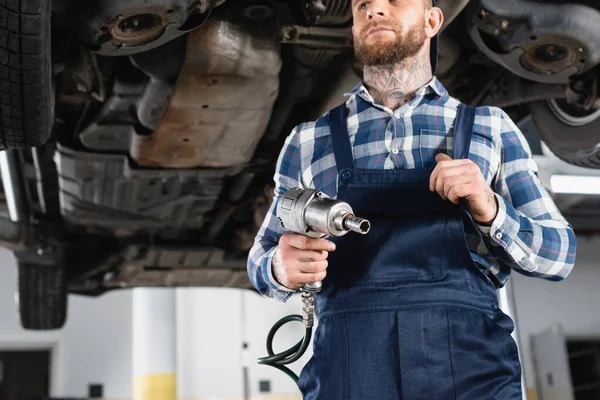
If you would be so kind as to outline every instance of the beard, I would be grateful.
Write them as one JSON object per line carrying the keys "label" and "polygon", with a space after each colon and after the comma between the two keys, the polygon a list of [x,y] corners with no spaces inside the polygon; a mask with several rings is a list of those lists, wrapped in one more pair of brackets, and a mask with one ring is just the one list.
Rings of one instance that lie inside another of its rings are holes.
{"label": "beard", "polygon": [[403,37],[398,33],[403,30],[399,23],[388,25],[397,35],[395,40],[391,41],[376,40],[367,46],[362,39],[364,35],[372,26],[367,26],[354,41],[354,48],[357,60],[364,66],[390,65],[399,63],[408,58],[413,57],[420,51],[426,39],[425,30],[425,22],[423,21],[419,24],[415,24]]}

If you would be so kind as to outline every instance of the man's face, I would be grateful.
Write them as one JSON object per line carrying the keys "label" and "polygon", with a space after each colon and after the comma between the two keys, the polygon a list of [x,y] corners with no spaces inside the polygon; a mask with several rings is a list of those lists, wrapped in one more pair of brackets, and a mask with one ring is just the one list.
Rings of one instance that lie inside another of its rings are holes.
{"label": "man's face", "polygon": [[365,66],[387,65],[397,63],[409,57],[416,55],[422,48],[428,37],[426,30],[426,8],[422,0],[353,0],[352,4],[354,25],[353,24],[354,47],[358,61]]}

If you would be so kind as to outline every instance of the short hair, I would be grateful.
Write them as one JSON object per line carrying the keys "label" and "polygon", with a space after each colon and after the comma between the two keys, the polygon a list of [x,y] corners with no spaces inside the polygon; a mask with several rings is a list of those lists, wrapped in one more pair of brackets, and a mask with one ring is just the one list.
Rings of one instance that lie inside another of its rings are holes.
{"label": "short hair", "polygon": [[429,9],[433,7],[433,1],[431,0],[423,0],[423,4],[425,8],[425,9]]}

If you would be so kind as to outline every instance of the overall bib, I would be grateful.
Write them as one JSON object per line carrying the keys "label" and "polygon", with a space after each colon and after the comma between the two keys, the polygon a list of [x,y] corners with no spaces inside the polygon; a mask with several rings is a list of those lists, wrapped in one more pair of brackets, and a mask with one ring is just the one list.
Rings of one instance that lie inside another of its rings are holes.
{"label": "overall bib", "polygon": [[[321,399],[382,400],[404,399],[413,400],[464,399],[468,400],[521,399],[521,371],[516,345],[510,334],[514,327],[511,319],[499,309],[495,287],[473,262],[465,238],[465,225],[472,221],[465,210],[429,190],[429,178],[434,168],[378,170],[355,169],[348,130],[345,105],[340,105],[329,114],[333,148],[339,174],[338,199],[349,203],[357,215],[370,220],[372,228],[368,235],[350,233],[340,238],[332,238],[338,248],[329,254],[328,274],[317,297],[318,322],[313,345],[313,356],[301,372],[299,385],[305,400]],[[454,126],[454,159],[467,158],[472,133],[475,110],[461,104]]]}

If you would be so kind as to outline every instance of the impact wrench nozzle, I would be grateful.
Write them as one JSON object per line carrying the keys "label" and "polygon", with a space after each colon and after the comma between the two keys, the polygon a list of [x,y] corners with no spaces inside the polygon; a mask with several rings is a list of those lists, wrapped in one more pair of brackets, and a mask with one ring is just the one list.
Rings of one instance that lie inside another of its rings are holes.
{"label": "impact wrench nozzle", "polygon": [[344,225],[348,231],[349,230],[359,233],[364,234],[368,233],[370,229],[370,222],[367,220],[356,216],[352,216],[347,218],[344,222]]}

